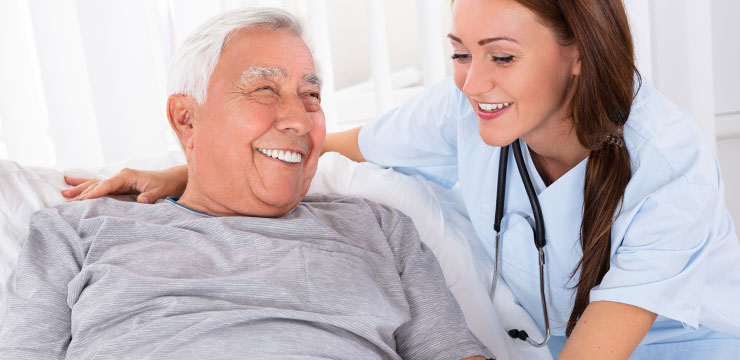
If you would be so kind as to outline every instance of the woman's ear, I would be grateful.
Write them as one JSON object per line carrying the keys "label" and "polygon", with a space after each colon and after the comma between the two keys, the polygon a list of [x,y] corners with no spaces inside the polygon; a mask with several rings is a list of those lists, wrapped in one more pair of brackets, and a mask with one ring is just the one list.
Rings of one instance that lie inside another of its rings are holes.
{"label": "woman's ear", "polygon": [[182,147],[186,152],[192,148],[193,144],[193,135],[194,129],[193,124],[195,120],[195,111],[197,108],[197,102],[190,96],[178,94],[174,94],[169,96],[167,103],[167,115],[171,127],[176,134],[180,142]]}
{"label": "woman's ear", "polygon": [[580,54],[577,48],[574,45],[571,51],[572,70],[572,74],[576,76],[580,75],[581,71],[581,61]]}

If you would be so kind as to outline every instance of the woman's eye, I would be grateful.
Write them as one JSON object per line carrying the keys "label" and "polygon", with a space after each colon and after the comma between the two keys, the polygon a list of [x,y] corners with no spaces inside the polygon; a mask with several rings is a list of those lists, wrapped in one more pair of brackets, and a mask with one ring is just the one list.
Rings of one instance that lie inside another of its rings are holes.
{"label": "woman's eye", "polygon": [[514,58],[514,56],[513,55],[503,56],[498,56],[490,55],[491,61],[501,65],[507,65],[513,62]]}
{"label": "woman's eye", "polygon": [[470,61],[471,57],[471,55],[469,54],[460,54],[456,53],[451,56],[451,59],[456,62],[462,63],[466,63]]}

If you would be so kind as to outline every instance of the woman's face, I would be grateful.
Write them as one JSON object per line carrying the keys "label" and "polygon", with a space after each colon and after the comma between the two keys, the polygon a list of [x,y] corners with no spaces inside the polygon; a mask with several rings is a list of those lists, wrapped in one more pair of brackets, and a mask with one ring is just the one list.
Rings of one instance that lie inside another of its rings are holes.
{"label": "woman's face", "polygon": [[449,37],[454,50],[454,80],[458,88],[462,90],[477,114],[479,133],[484,142],[492,146],[504,146],[521,137],[530,144],[535,142],[550,141],[557,128],[561,128],[568,115],[567,107],[572,89],[572,78],[581,71],[575,45],[561,46],[555,34],[549,28],[542,24],[533,12],[512,0],[455,0],[452,11],[452,25]]}

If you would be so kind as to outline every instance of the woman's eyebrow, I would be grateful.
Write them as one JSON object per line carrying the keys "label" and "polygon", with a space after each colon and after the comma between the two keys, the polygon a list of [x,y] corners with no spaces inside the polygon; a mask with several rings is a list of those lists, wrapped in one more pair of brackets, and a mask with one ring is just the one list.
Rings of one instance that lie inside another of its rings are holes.
{"label": "woman's eyebrow", "polygon": [[477,42],[481,46],[482,46],[492,42],[499,41],[508,41],[513,42],[517,44],[519,44],[520,43],[516,40],[512,38],[506,37],[492,37],[494,38],[489,38],[483,39]]}
{"label": "woman's eyebrow", "polygon": [[462,40],[459,38],[451,34],[448,34],[447,37],[452,40],[461,44],[463,44]]}
{"label": "woman's eyebrow", "polygon": [[[509,41],[518,44],[520,43],[518,41],[514,39],[509,37],[502,36],[500,37],[496,37],[481,39],[483,40],[478,41],[478,46],[483,46],[489,43],[497,41]],[[461,44],[463,44],[462,40],[459,38],[451,34],[448,34],[447,37],[452,40]]]}

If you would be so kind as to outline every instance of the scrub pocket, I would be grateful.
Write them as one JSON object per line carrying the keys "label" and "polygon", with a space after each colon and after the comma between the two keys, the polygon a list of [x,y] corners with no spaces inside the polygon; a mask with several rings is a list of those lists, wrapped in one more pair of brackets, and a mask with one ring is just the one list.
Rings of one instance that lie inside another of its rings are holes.
{"label": "scrub pocket", "polygon": [[529,274],[538,276],[538,253],[534,243],[533,230],[527,218],[517,213],[508,213],[504,218],[502,222],[503,231],[501,234],[501,253],[500,257],[504,267],[508,266],[515,266],[519,271],[523,271]]}

